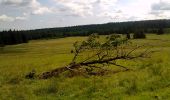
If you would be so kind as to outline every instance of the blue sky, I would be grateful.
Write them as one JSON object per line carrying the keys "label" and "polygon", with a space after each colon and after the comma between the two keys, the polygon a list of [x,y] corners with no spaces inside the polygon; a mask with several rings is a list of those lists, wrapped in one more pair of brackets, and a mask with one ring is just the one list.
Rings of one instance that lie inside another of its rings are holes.
{"label": "blue sky", "polygon": [[156,19],[169,19],[170,17],[170,0],[0,0],[0,30],[13,29],[32,29],[43,28],[56,27],[71,26],[76,25],[93,24],[97,24],[110,22],[143,20]]}

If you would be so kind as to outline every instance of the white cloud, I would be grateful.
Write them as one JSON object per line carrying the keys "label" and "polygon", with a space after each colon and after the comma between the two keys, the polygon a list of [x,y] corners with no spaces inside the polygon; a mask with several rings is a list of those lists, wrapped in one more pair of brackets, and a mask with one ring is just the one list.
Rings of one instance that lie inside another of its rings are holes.
{"label": "white cloud", "polygon": [[30,4],[29,7],[32,8],[32,14],[41,15],[47,13],[52,13],[53,12],[52,9],[49,8],[41,5],[37,0],[30,0]]}
{"label": "white cloud", "polygon": [[39,15],[40,14],[41,15],[46,13],[50,13],[53,12],[52,9],[49,8],[40,4],[37,0],[3,0],[0,2],[2,5],[9,6],[15,6],[13,7],[21,9],[24,8],[28,8],[25,10],[30,11],[30,9],[32,14],[36,14]]}
{"label": "white cloud", "polygon": [[115,3],[116,2],[118,1],[116,0],[98,0],[98,3],[106,5],[111,5]]}
{"label": "white cloud", "polygon": [[21,0],[1,0],[1,3],[12,5],[10,4],[19,4],[23,1]]}
{"label": "white cloud", "polygon": [[104,12],[98,15],[100,17],[107,17],[111,19],[117,20],[126,19],[126,15],[124,13],[123,14],[121,10],[114,10],[116,11],[112,11],[112,13],[107,11],[108,12]]}
{"label": "white cloud", "polygon": [[149,15],[156,19],[165,18],[170,18],[170,1],[168,0],[162,0],[156,3],[153,3],[151,6],[151,10],[149,14],[151,14]]}
{"label": "white cloud", "polygon": [[[35,24],[38,26],[43,27],[50,26],[54,27],[59,26],[66,26],[79,24],[100,23],[104,23],[110,21],[132,21],[138,20],[153,19],[170,18],[170,0],[43,0],[0,0],[0,21],[7,22],[13,22],[17,26],[26,25],[26,24],[30,23],[30,25]],[[43,20],[43,24],[38,24],[37,19],[42,20]],[[36,16],[34,15],[45,15],[43,16]],[[25,20],[32,20],[30,21],[23,21]],[[47,22],[49,21],[53,23],[53,24]],[[27,24],[26,28],[29,26]],[[3,24],[5,23],[0,23]]]}
{"label": "white cloud", "polygon": [[29,5],[29,4],[31,0],[1,0],[1,2],[0,3],[7,6],[7,5],[12,6],[16,6],[20,7],[21,6],[25,6]]}
{"label": "white cloud", "polygon": [[30,14],[25,12],[24,12],[22,16],[19,16],[15,17],[15,20],[28,20],[30,16]]}
{"label": "white cloud", "polygon": [[153,5],[152,4],[152,9],[155,10],[170,10],[170,2],[162,2],[158,3],[157,3]]}
{"label": "white cloud", "polygon": [[[151,18],[154,16],[152,15],[163,16],[162,11],[157,11],[160,10],[166,10],[170,8],[170,3],[166,3],[170,1],[168,0],[163,0],[162,4],[161,2],[160,4],[160,0],[131,0],[131,2],[124,5],[118,4],[119,0],[52,0],[56,2],[56,6],[52,6],[50,7],[42,5],[39,0],[2,0],[1,3],[5,5],[10,5],[18,7],[24,7],[28,9],[26,13],[31,14],[38,15],[42,15],[48,13],[56,13],[60,15],[71,16],[75,17],[76,16],[86,17],[86,18],[90,16],[95,17],[106,17],[110,19],[128,20],[134,18],[134,20],[146,19]],[[19,18],[19,17],[16,19],[25,19],[23,18]],[[118,11],[122,11],[120,12],[118,14]]]}
{"label": "white cloud", "polygon": [[52,13],[52,10],[48,9],[50,8],[44,7],[36,7],[38,8],[34,8],[36,9],[31,13],[37,15],[41,15],[47,13]]}
{"label": "white cloud", "polygon": [[15,18],[5,15],[1,15],[0,18],[0,23],[2,21],[6,22],[10,22],[15,20]]}
{"label": "white cloud", "polygon": [[27,15],[14,17],[5,15],[6,14],[4,14],[0,16],[0,23],[1,21],[6,22],[12,22],[18,20],[27,20],[28,18],[28,16]]}
{"label": "white cloud", "polygon": [[61,12],[68,13],[65,15],[70,16],[80,16],[87,17],[91,16],[96,17],[100,17],[112,19],[121,20],[138,20],[150,18],[149,14],[151,10],[151,5],[160,1],[158,0],[130,0],[134,2],[132,2],[128,4],[126,4],[126,6],[119,4],[118,5],[119,0],[53,0],[55,1],[57,6],[59,10],[61,14]]}
{"label": "white cloud", "polygon": [[52,9],[49,8],[41,5],[37,0],[29,0],[31,1],[29,7],[33,9],[32,12],[32,14],[41,15],[47,13],[52,13],[53,12]]}
{"label": "white cloud", "polygon": [[71,14],[69,15],[86,16],[93,15],[93,3],[98,0],[83,0],[85,1],[81,0],[54,0],[56,3],[57,4],[61,6],[60,11],[70,12],[69,13]]}
{"label": "white cloud", "polygon": [[[117,19],[121,21],[127,21],[131,20],[132,21],[137,20],[141,20],[154,19],[155,17],[150,15],[150,14],[152,10],[151,6],[155,3],[157,3],[161,0],[131,0],[131,2],[129,2],[123,5],[121,4],[116,4],[114,8],[115,8],[115,12],[113,9],[112,12],[113,13],[110,13],[110,16],[107,16],[112,19]],[[118,10],[122,11],[120,12],[122,13],[117,13]],[[112,11],[108,11],[110,12]]]}
{"label": "white cloud", "polygon": [[[107,11],[112,7],[113,7],[117,0],[53,0],[55,1],[58,6],[59,4],[61,10],[59,11],[62,11],[70,13],[70,15],[78,16],[82,16],[85,17],[94,15],[94,16],[99,13],[97,13],[95,12],[100,12],[100,13],[106,11]],[[64,7],[64,11],[63,9]]]}
{"label": "white cloud", "polygon": [[27,17],[21,16],[23,17],[19,16],[14,19],[19,20],[27,20]]}

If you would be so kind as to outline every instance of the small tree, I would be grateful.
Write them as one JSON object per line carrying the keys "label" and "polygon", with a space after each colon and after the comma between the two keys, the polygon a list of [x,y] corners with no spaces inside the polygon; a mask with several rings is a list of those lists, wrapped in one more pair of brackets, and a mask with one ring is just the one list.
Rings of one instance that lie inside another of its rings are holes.
{"label": "small tree", "polygon": [[129,33],[127,33],[126,36],[127,39],[131,39],[131,37]]}
{"label": "small tree", "polygon": [[146,34],[145,36],[144,32],[136,32],[133,34],[133,38],[136,39],[142,39],[146,38]]}
{"label": "small tree", "polygon": [[161,35],[164,34],[164,29],[163,28],[159,28],[157,34],[157,35]]}
{"label": "small tree", "polygon": [[0,51],[3,51],[5,46],[4,44],[0,44]]}
{"label": "small tree", "polygon": [[2,35],[2,33],[0,33],[0,50],[4,50],[3,49],[5,46],[4,41]]}
{"label": "small tree", "polygon": [[100,69],[100,71],[104,71],[103,67],[104,68],[108,66],[105,65],[113,65],[117,66],[121,68],[125,71],[129,70],[129,68],[121,65],[116,62],[119,60],[130,60],[142,57],[144,57],[148,54],[147,50],[145,51],[139,50],[139,51],[137,50],[143,46],[138,46],[134,45],[133,47],[132,43],[126,38],[123,38],[119,35],[110,35],[106,37],[104,41],[102,40],[101,42],[99,35],[95,34],[93,34],[89,36],[87,40],[80,42],[75,42],[73,45],[74,49],[71,51],[73,54],[74,55],[72,61],[67,65],[63,67],[58,68],[51,71],[45,72],[39,75],[38,74],[39,78],[44,79],[54,76],[58,75],[66,71],[72,71],[70,72],[78,71],[92,75],[93,75],[97,74]]}

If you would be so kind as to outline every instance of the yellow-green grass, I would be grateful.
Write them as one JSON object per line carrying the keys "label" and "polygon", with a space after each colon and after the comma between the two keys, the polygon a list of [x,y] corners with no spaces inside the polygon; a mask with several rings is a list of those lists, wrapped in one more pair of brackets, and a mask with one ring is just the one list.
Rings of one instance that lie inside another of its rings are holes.
{"label": "yellow-green grass", "polygon": [[111,74],[103,76],[93,76],[89,77],[77,76],[71,78],[63,76],[57,77],[45,80],[31,79],[33,80],[25,79],[26,74],[34,69],[38,73],[39,73],[53,69],[57,67],[63,66],[69,63],[73,55],[69,52],[72,48],[72,44],[76,41],[81,41],[85,39],[85,37],[71,37],[58,39],[44,40],[39,40],[31,41],[27,44],[23,44],[8,46],[0,49],[0,100],[81,100],[90,100],[88,99],[97,100],[158,100],[170,100],[170,35],[167,34],[163,35],[157,35],[149,34],[146,39],[140,39],[132,40],[133,43],[140,45],[144,44],[148,44],[153,46],[151,50],[159,51],[152,54],[151,58],[135,60],[131,61],[120,61],[121,64],[133,69],[134,71],[121,72],[116,74]]}

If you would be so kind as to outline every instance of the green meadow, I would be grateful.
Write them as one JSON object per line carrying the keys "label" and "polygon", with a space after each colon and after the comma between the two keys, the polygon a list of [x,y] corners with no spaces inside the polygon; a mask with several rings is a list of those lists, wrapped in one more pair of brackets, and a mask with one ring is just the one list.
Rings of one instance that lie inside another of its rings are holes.
{"label": "green meadow", "polygon": [[[137,59],[130,61],[120,61],[121,64],[129,68],[134,69],[129,71],[112,74],[108,74],[103,76],[90,76],[86,77],[82,76],[67,77],[65,74],[45,80],[35,79],[26,79],[25,75],[33,70],[35,70],[37,74],[47,71],[66,65],[70,62],[73,56],[70,51],[73,47],[72,46],[75,41],[82,41],[87,37],[70,37],[57,39],[41,40],[35,40],[25,44],[13,45],[3,47],[5,48],[0,48],[0,100],[170,100],[170,34],[159,35],[149,34],[146,39],[140,39],[130,40],[134,43],[140,45],[147,45],[147,49],[149,46],[151,51],[156,51],[151,54],[150,58],[141,59]],[[111,66],[113,69],[118,70],[117,66]]]}

